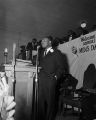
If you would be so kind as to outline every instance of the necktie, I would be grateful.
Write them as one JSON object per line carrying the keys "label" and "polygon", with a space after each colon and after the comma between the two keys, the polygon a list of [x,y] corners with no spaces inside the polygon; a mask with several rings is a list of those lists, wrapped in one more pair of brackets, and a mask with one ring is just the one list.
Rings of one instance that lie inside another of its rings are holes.
{"label": "necktie", "polygon": [[48,55],[47,54],[47,50],[44,51],[44,56]]}

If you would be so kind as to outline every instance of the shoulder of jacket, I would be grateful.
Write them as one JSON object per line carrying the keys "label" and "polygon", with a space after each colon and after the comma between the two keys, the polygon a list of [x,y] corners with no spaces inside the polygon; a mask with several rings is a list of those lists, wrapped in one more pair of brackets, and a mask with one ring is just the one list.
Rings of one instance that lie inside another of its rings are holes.
{"label": "shoulder of jacket", "polygon": [[55,52],[60,53],[62,52],[58,49],[54,49]]}

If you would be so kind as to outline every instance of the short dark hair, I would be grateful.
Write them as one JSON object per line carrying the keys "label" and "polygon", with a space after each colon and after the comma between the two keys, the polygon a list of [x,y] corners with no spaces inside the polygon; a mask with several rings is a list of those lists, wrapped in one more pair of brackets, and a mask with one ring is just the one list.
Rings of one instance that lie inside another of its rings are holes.
{"label": "short dark hair", "polygon": [[53,37],[52,36],[48,36],[45,38],[47,38],[52,42],[53,41]]}

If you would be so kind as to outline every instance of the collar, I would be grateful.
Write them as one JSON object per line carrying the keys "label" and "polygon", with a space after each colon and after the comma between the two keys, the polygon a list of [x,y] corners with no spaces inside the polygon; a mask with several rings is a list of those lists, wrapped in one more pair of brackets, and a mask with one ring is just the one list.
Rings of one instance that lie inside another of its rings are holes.
{"label": "collar", "polygon": [[46,54],[53,48],[51,47],[50,47],[46,49]]}

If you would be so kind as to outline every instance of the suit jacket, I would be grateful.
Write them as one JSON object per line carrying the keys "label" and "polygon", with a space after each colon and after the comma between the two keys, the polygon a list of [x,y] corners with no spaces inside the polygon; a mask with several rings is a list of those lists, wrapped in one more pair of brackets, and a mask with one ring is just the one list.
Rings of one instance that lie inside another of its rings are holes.
{"label": "suit jacket", "polygon": [[39,56],[41,57],[39,57],[40,65],[41,69],[39,74],[40,80],[40,82],[44,82],[47,81],[45,82],[49,81],[47,82],[51,81],[52,83],[52,79],[56,78],[54,77],[56,74],[57,78],[57,79],[61,79],[60,78],[64,72],[65,65],[64,64],[64,59],[62,54],[59,50],[55,49],[51,52],[51,51],[48,52],[46,56],[44,56],[44,52],[43,50]]}

